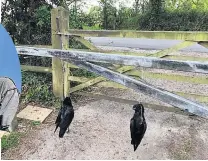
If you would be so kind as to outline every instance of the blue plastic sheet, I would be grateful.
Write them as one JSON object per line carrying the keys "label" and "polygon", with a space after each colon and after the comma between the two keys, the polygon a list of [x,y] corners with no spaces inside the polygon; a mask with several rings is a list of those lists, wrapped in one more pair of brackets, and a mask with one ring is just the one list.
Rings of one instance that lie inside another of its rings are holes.
{"label": "blue plastic sheet", "polygon": [[19,92],[21,93],[22,78],[21,73],[21,68],[18,55],[14,44],[9,34],[4,27],[0,23],[0,77],[7,77],[11,79],[15,84]]}

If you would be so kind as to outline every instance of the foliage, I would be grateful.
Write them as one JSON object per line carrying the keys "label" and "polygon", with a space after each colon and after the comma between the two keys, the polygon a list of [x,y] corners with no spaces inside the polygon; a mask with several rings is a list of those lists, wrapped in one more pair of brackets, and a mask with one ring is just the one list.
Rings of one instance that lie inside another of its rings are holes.
{"label": "foliage", "polygon": [[7,0],[3,3],[2,12],[2,21],[7,30],[10,34],[13,39],[16,43],[17,44],[40,44],[44,45],[46,44],[50,44],[50,14],[50,10],[52,7],[51,5],[47,4],[45,0],[36,1],[32,1],[26,0],[25,1],[19,0]]}
{"label": "foliage", "polygon": [[[33,36],[33,40],[37,43],[34,44],[46,45],[51,44],[51,23],[50,25],[51,20],[51,16],[50,9],[52,8],[48,7],[50,6],[45,5],[41,6],[35,10],[34,16],[36,20],[37,24],[36,23],[37,27],[36,26],[37,33]],[[39,35],[40,36],[37,36],[35,35]]]}
{"label": "foliage", "polygon": [[1,139],[1,147],[2,151],[4,151],[10,148],[15,147],[19,144],[19,139],[20,141],[21,134],[17,132],[13,132],[8,135],[4,135]]}
{"label": "foliage", "polygon": [[101,0],[99,1],[101,8],[101,17],[100,15],[101,19],[102,27],[105,29],[115,29],[116,25],[116,20],[117,10],[115,6],[114,8],[114,5],[115,1],[113,0]]}
{"label": "foliage", "polygon": [[185,11],[176,10],[172,11],[166,11],[162,12],[157,20],[158,21],[152,21],[152,14],[150,13],[144,14],[146,15],[141,15],[139,19],[139,29],[142,30],[157,30],[176,31],[207,31],[208,29],[208,12],[202,12],[195,10],[191,9],[193,10]]}
{"label": "foliage", "polygon": [[120,5],[120,10],[118,10],[116,24],[116,29],[134,29],[138,22],[138,16],[136,15],[134,15],[134,10],[131,8],[126,7],[122,5]]}
{"label": "foliage", "polygon": [[50,106],[59,106],[60,104],[60,100],[53,95],[52,88],[52,75],[50,74],[39,73],[29,72],[22,72],[22,78],[23,82],[22,88],[23,90],[21,95],[21,99],[24,103],[35,102],[43,105]]}

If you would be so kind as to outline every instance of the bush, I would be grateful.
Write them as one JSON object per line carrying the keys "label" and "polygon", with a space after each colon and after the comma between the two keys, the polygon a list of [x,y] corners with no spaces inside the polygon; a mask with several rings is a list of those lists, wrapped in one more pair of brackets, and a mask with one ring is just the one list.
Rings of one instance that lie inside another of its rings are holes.
{"label": "bush", "polygon": [[192,10],[185,11],[177,10],[171,11],[167,11],[167,10],[157,15],[154,15],[149,12],[145,14],[141,15],[140,15],[138,23],[139,23],[138,29],[141,30],[156,30],[175,31],[207,31],[208,29],[208,12],[203,12],[192,9]]}

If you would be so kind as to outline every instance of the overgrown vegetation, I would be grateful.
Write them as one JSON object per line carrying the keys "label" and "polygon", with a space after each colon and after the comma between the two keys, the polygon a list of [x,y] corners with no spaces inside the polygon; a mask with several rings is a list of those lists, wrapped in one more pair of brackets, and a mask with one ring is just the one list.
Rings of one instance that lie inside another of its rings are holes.
{"label": "overgrown vegetation", "polygon": [[[50,12],[54,5],[63,7],[69,10],[70,28],[82,29],[90,29],[94,30],[105,29],[118,30],[122,29],[145,30],[189,31],[208,31],[208,1],[206,0],[134,0],[133,6],[127,7],[124,2],[120,2],[119,7],[116,7],[117,0],[98,0],[99,4],[98,6],[92,6],[87,13],[83,12],[82,7],[86,5],[84,0],[51,0],[50,3],[45,0],[34,1],[24,0],[6,0],[1,3],[3,4],[2,11],[2,21],[7,30],[11,35],[16,45],[22,44],[29,45],[51,45],[51,37]],[[23,85],[22,102],[38,102],[42,104],[50,106],[58,104],[59,100],[52,95],[51,74],[46,74],[27,72],[23,72]],[[29,57],[20,56],[21,63],[25,64],[51,67],[51,59],[45,58]],[[83,76],[92,78],[97,76],[84,70],[76,69],[71,71],[73,76]],[[87,48],[73,40],[69,40],[70,48],[82,49]]]}
{"label": "overgrown vegetation", "polygon": [[41,73],[27,72],[22,72],[23,84],[22,89],[23,89],[21,97],[21,99],[23,103],[34,102],[39,103],[45,106],[60,106],[60,100],[53,95],[52,88],[52,74]]}

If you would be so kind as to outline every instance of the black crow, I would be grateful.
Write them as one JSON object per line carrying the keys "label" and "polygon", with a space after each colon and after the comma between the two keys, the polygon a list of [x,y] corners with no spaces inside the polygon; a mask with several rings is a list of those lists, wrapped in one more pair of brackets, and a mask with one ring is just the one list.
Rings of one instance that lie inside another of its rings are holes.
{"label": "black crow", "polygon": [[58,115],[55,123],[56,124],[56,128],[54,132],[55,133],[58,127],[60,127],[59,136],[61,138],[63,138],[64,135],[67,129],[68,129],[69,132],[69,126],[71,123],[74,117],[74,111],[70,97],[66,97],[64,100]]}
{"label": "black crow", "polygon": [[142,104],[137,104],[133,106],[133,110],[135,110],[135,112],[133,118],[131,118],[130,124],[131,138],[132,140],[131,139],[131,144],[134,145],[134,150],[135,152],[140,143],[146,131],[147,126],[144,115],[144,108]]}

